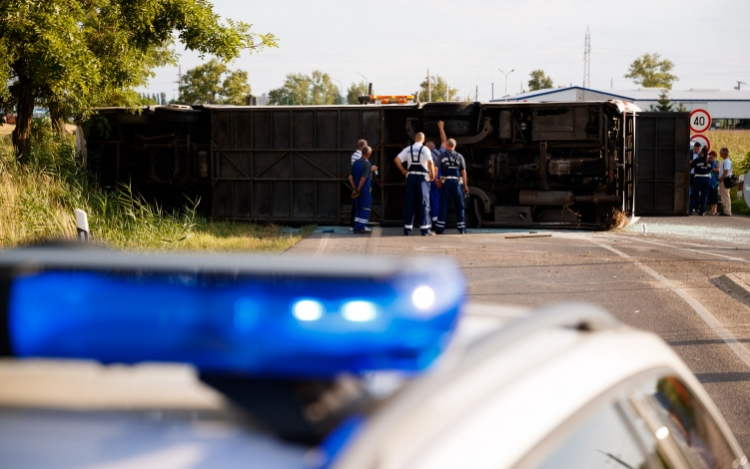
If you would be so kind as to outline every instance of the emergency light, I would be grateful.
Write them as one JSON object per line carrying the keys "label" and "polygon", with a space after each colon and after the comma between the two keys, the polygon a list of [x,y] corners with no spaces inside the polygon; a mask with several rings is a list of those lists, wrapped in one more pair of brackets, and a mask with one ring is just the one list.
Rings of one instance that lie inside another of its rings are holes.
{"label": "emergency light", "polygon": [[5,312],[10,350],[14,356],[89,359],[109,363],[132,363],[151,361],[190,363],[203,372],[259,376],[326,377],[345,371],[394,370],[413,372],[426,368],[446,346],[465,298],[465,281],[455,264],[446,259],[349,257],[336,259],[254,256],[147,255],[104,252],[73,252],[57,249],[29,249],[0,253],[0,266],[7,298]]}

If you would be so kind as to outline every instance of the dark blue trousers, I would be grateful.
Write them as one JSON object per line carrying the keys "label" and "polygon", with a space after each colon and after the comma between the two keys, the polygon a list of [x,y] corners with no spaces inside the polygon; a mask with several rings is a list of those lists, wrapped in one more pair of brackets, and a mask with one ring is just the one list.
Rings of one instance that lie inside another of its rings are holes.
{"label": "dark blue trousers", "polygon": [[466,232],[465,215],[465,209],[463,188],[459,180],[447,179],[443,184],[440,195],[440,210],[436,227],[436,232],[440,234],[444,233],[448,209],[451,200],[453,201],[456,212],[457,228],[460,233]]}
{"label": "dark blue trousers", "polygon": [[434,181],[430,183],[430,208],[431,220],[434,224],[438,219],[440,207],[440,190],[437,185]]}
{"label": "dark blue trousers", "polygon": [[423,235],[430,233],[431,224],[429,215],[430,199],[430,183],[426,180],[424,176],[416,174],[408,174],[406,181],[406,191],[404,213],[404,234],[408,236],[412,231],[416,215],[418,225]]}
{"label": "dark blue trousers", "polygon": [[372,198],[370,180],[368,178],[362,188],[360,196],[354,199],[354,231],[360,231],[365,229],[370,217],[371,211]]}
{"label": "dark blue trousers", "polygon": [[692,214],[698,206],[700,200],[699,213],[702,216],[706,209],[709,189],[709,185],[710,177],[701,177],[696,175],[693,182],[690,194],[690,213]]}

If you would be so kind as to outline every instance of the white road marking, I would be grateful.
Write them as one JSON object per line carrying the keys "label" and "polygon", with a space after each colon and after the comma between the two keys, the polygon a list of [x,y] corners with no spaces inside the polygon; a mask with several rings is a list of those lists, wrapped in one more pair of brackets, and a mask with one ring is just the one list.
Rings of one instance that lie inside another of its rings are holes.
{"label": "white road marking", "polygon": [[703,254],[722,258],[733,261],[746,263],[750,262],[750,260],[742,258],[736,257],[700,250],[688,248],[683,246],[679,246],[671,244],[663,243],[641,239],[640,238],[636,240],[618,236],[617,239],[627,239],[630,241],[636,241],[640,243],[645,243],[673,249],[683,250],[699,254]]}
{"label": "white road marking", "polygon": [[314,254],[315,257],[319,257],[322,256],[326,248],[328,241],[329,237],[329,233],[324,233],[321,238],[320,242]]}
{"label": "white road marking", "polygon": [[684,290],[675,285],[665,277],[641,262],[622,252],[608,245],[592,240],[593,243],[604,249],[608,250],[621,257],[629,260],[635,265],[671,290],[686,302],[701,318],[730,348],[749,368],[750,366],[750,351],[746,348],[722,325],[718,319],[701,304],[691,296]]}

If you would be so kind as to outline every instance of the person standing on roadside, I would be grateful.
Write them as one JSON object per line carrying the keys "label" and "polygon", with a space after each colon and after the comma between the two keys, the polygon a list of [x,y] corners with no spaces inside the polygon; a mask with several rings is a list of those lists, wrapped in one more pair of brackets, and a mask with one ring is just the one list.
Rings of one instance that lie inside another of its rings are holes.
{"label": "person standing on roadside", "polygon": [[732,161],[729,158],[729,150],[724,146],[720,151],[720,155],[723,160],[720,167],[719,178],[720,183],[719,186],[719,193],[722,205],[722,211],[721,216],[732,216],[731,198],[730,193],[730,188],[726,186],[726,182],[725,179],[731,176],[733,167]]}
{"label": "person standing on roadside", "polygon": [[[397,167],[406,178],[406,188],[404,212],[404,235],[409,236],[412,232],[415,215],[417,219],[423,236],[432,236],[430,217],[429,213],[430,201],[429,197],[430,191],[430,182],[435,179],[436,169],[433,163],[431,153],[428,148],[424,145],[425,135],[421,131],[415,135],[413,144],[401,151],[394,161]],[[419,207],[416,215],[415,206]]]}
{"label": "person standing on roadside", "polygon": [[712,169],[707,152],[704,148],[701,152],[701,156],[691,162],[691,167],[694,171],[694,178],[690,195],[690,209],[689,214],[693,215],[696,208],[699,208],[699,215],[703,216],[706,210],[711,169]]}
{"label": "person standing on roadside", "polygon": [[709,184],[707,205],[709,206],[708,215],[718,215],[717,209],[718,203],[719,172],[719,163],[717,160],[718,154],[713,150],[708,153],[711,170]]}
{"label": "person standing on roadside", "polygon": [[[701,148],[701,144],[697,142],[693,145],[692,151],[690,153],[690,164],[695,160],[700,157]],[[694,169],[691,169],[690,174],[690,186],[692,189],[692,186],[694,178]]]}
{"label": "person standing on roadside", "polygon": [[436,230],[438,234],[444,233],[449,205],[452,199],[455,208],[458,233],[466,234],[465,213],[465,197],[469,191],[465,160],[462,155],[455,151],[456,143],[455,139],[448,139],[444,131],[444,123],[440,121],[438,126],[445,150],[441,154],[440,163],[441,175],[440,210]]}
{"label": "person standing on roadside", "polygon": [[357,148],[355,152],[351,155],[351,164],[354,165],[354,163],[362,157],[362,149],[367,146],[368,142],[364,139],[360,139],[357,143]]}
{"label": "person standing on roadside", "polygon": [[348,180],[354,189],[352,195],[354,211],[354,227],[353,232],[356,234],[364,234],[372,231],[366,227],[370,217],[372,200],[371,191],[371,165],[369,161],[372,151],[368,145],[361,149],[362,156],[353,164],[351,173]]}
{"label": "person standing on roadside", "polygon": [[[368,146],[368,142],[364,139],[360,139],[357,143],[357,149],[351,156],[351,163],[352,167],[362,156],[362,149]],[[353,228],[355,224],[354,217],[355,219],[355,209],[352,205],[351,216],[351,220],[350,224]],[[371,165],[371,173],[377,174],[378,168],[377,166]],[[351,172],[350,174],[350,180],[351,178]]]}

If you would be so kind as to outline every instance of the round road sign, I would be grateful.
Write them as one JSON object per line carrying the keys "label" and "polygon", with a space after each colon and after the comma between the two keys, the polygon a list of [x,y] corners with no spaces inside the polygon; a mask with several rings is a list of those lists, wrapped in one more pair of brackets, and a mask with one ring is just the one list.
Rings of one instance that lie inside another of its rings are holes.
{"label": "round road sign", "polygon": [[691,132],[698,134],[702,133],[706,131],[710,128],[711,122],[711,118],[708,112],[702,109],[696,109],[691,112],[690,117],[690,128]]}
{"label": "round road sign", "polygon": [[701,144],[701,146],[707,147],[708,152],[709,151],[711,150],[711,145],[710,141],[707,136],[700,134],[695,135],[691,136],[690,146],[691,150],[693,146],[696,142]]}

